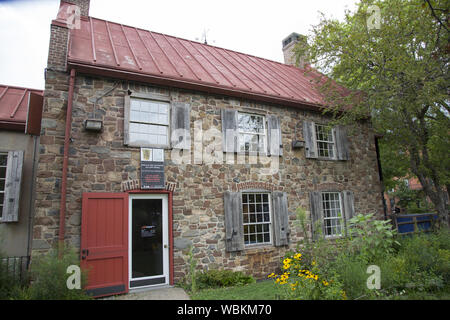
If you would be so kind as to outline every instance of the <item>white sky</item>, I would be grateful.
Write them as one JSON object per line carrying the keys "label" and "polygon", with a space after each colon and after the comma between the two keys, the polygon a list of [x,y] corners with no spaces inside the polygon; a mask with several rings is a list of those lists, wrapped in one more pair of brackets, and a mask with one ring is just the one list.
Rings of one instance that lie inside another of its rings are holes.
{"label": "white sky", "polygon": [[[91,0],[90,16],[192,40],[202,41],[202,34],[206,29],[208,43],[217,46],[277,61],[283,62],[281,41],[292,32],[308,34],[311,25],[319,23],[319,11],[324,13],[328,17],[343,18],[345,9],[354,10],[355,0],[188,0]],[[0,0],[0,84],[13,85],[40,89],[44,89],[44,70],[47,60],[51,20],[55,18],[59,7],[59,0],[24,0],[8,1]]]}

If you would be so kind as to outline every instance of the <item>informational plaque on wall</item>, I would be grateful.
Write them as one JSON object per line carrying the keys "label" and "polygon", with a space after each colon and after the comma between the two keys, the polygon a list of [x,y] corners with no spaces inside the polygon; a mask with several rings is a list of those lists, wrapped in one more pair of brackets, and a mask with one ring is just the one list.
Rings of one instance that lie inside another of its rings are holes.
{"label": "informational plaque on wall", "polygon": [[165,189],[164,164],[164,150],[162,149],[141,148],[141,189]]}

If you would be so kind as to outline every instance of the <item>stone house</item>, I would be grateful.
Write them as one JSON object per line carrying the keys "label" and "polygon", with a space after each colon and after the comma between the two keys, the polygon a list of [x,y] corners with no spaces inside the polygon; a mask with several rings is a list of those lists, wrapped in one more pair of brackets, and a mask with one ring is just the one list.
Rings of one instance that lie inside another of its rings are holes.
{"label": "stone house", "polygon": [[0,85],[0,252],[7,257],[12,258],[9,262],[25,266],[31,253],[31,237],[33,210],[34,178],[36,174],[41,117],[43,101],[43,91],[39,90],[6,85]]}
{"label": "stone house", "polygon": [[[60,241],[80,249],[81,266],[90,268],[88,289],[96,296],[125,292],[133,288],[176,283],[184,278],[188,270],[188,253],[190,246],[200,269],[219,268],[242,270],[261,279],[277,269],[281,257],[305,235],[294,225],[296,207],[304,207],[323,232],[311,229],[313,234],[332,238],[345,234],[345,221],[356,212],[382,212],[382,197],[374,135],[368,122],[362,122],[350,128],[326,126],[330,119],[322,115],[323,99],[314,84],[314,71],[305,75],[304,69],[196,42],[89,17],[89,0],[61,2],[57,18],[52,21],[41,133],[33,239],[33,254],[45,252]],[[300,39],[293,33],[287,46]]]}

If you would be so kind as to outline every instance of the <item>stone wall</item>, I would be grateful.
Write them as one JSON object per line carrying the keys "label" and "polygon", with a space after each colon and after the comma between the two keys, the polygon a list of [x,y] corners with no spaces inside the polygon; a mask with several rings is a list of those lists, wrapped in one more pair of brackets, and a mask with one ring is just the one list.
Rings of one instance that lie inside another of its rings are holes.
{"label": "stone wall", "polygon": [[[260,164],[194,164],[176,164],[171,157],[171,150],[165,150],[166,172],[166,181],[174,184],[173,201],[174,269],[175,281],[182,279],[188,270],[187,251],[189,246],[193,245],[194,256],[198,261],[198,268],[222,268],[247,271],[260,279],[275,270],[287,247],[260,246],[236,253],[225,252],[225,240],[223,199],[225,190],[241,190],[251,186],[266,186],[271,190],[284,190],[288,195],[291,230],[291,247],[304,235],[294,225],[295,209],[300,206],[309,211],[308,191],[317,190],[352,190],[355,195],[355,208],[358,213],[382,212],[381,188],[378,175],[374,137],[368,124],[361,123],[352,128],[349,138],[351,159],[347,161],[325,161],[306,159],[304,149],[292,150],[291,143],[294,138],[302,139],[301,122],[306,119],[324,120],[322,115],[289,107],[277,106],[182,90],[161,88],[148,85],[122,81],[111,94],[100,99],[96,105],[96,115],[102,117],[104,124],[103,133],[87,133],[83,128],[83,121],[94,112],[94,103],[100,95],[117,84],[113,79],[91,77],[78,74],[75,82],[72,131],[67,186],[66,241],[78,248],[80,244],[81,209],[82,192],[121,192],[122,181],[140,179],[140,148],[124,146],[123,139],[124,97],[128,90],[142,93],[149,92],[170,95],[173,101],[189,102],[191,106],[191,137],[194,137],[194,123],[200,121],[203,131],[213,127],[221,131],[221,108],[234,108],[250,112],[255,109],[278,115],[281,121],[284,155],[280,157],[279,172],[272,175],[260,175]],[[37,177],[36,214],[34,224],[33,254],[46,251],[57,242],[65,115],[67,104],[68,74],[50,70],[47,75],[40,152],[40,160]]]}

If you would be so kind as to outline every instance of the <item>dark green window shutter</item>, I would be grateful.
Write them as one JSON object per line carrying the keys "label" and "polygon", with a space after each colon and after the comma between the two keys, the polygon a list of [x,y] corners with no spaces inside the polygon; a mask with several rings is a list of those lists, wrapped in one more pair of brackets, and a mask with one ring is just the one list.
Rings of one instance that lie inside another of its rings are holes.
{"label": "dark green window shutter", "polygon": [[353,217],[355,216],[354,201],[354,193],[351,191],[347,190],[342,192],[342,199],[343,205],[342,203],[343,211],[344,211],[343,216],[346,230],[346,234],[347,232],[349,224],[349,220]]}
{"label": "dark green window shutter", "polygon": [[238,152],[238,114],[237,110],[229,109],[221,109],[222,125],[222,146],[224,152]]}
{"label": "dark green window shutter", "polygon": [[283,154],[282,136],[280,120],[277,116],[271,115],[267,115],[267,128],[268,132],[267,136],[268,154],[276,156],[282,156]]}
{"label": "dark green window shutter", "polygon": [[309,193],[310,204],[310,208],[312,232],[313,239],[318,239],[319,236],[323,236],[324,235],[323,230],[323,219],[322,200],[322,196],[320,192],[318,192],[314,191]]}
{"label": "dark green window shutter", "polygon": [[306,158],[318,158],[318,154],[316,140],[315,124],[311,121],[305,120],[303,122],[303,136],[305,143],[305,148]]}
{"label": "dark green window shutter", "polygon": [[22,178],[22,174],[24,155],[24,151],[9,151],[8,153],[6,174],[4,194],[3,208],[1,220],[3,222],[17,222],[19,217],[19,209],[21,189]]}
{"label": "dark green window shutter", "polygon": [[347,137],[346,128],[343,126],[339,125],[333,128],[333,133],[335,142],[336,150],[336,159],[339,160],[349,160],[349,145]]}
{"label": "dark green window shutter", "polygon": [[273,224],[274,232],[274,245],[278,246],[289,245],[289,236],[290,232],[289,228],[288,207],[287,196],[286,192],[273,192],[272,195]]}
{"label": "dark green window shutter", "polygon": [[243,236],[244,232],[243,227],[242,200],[242,194],[239,192],[234,192],[226,191],[224,195],[225,232],[226,234],[225,240],[226,248],[227,252],[240,251],[244,249],[244,241]]}
{"label": "dark green window shutter", "polygon": [[171,140],[172,148],[189,150],[191,148],[190,125],[190,104],[181,102],[172,102],[171,127]]}

